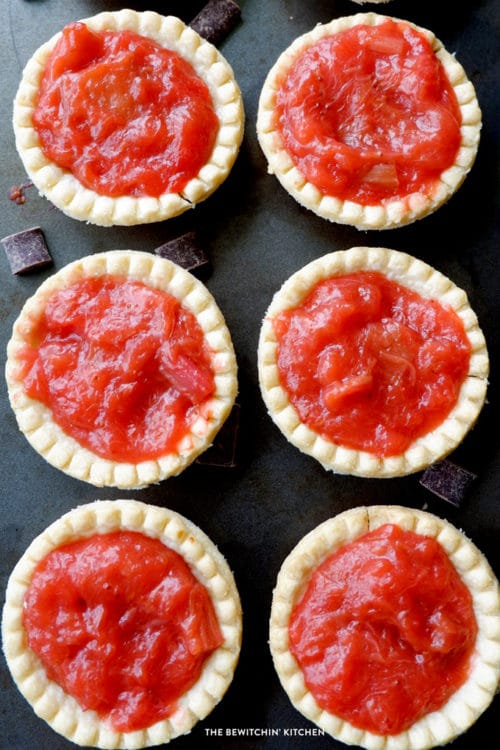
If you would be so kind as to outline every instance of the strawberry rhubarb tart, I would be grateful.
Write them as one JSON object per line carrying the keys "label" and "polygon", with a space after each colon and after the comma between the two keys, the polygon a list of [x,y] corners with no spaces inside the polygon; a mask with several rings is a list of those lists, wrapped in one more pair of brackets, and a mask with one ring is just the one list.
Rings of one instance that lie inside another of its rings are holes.
{"label": "strawberry rhubarb tart", "polygon": [[453,451],[475,423],[485,401],[489,361],[485,340],[465,292],[441,273],[424,262],[400,251],[373,247],[356,247],[322,256],[293,274],[275,295],[262,323],[258,352],[259,375],[262,395],[272,418],[290,442],[319,461],[326,468],[340,473],[371,477],[385,477],[408,474],[424,468]]}
{"label": "strawberry rhubarb tart", "polygon": [[30,545],[13,570],[8,583],[2,623],[3,648],[13,679],[36,713],[57,732],[78,745],[106,748],[139,748],[162,744],[190,731],[197,722],[207,716],[224,695],[231,682],[238,659],[241,641],[241,608],[235,581],[225,559],[207,535],[187,519],[172,511],[132,500],[98,501],[75,508],[51,524]]}
{"label": "strawberry rhubarb tart", "polygon": [[220,309],[204,284],[175,263],[147,252],[117,250],[88,256],[70,263],[45,281],[24,306],[15,324],[8,348],[6,374],[10,401],[20,428],[31,444],[49,463],[72,476],[98,486],[141,487],[179,473],[210,445],[231,411],[237,392],[237,365],[231,338]]}
{"label": "strawberry rhubarb tart", "polygon": [[434,211],[450,198],[462,183],[474,162],[479,142],[481,114],[474,88],[461,65],[432,32],[406,21],[374,13],[360,13],[321,24],[297,39],[280,56],[266,77],[260,97],[256,131],[271,172],[298,202],[326,219],[364,229],[386,229],[408,224]]}
{"label": "strawberry rhubarb tart", "polygon": [[179,19],[149,11],[141,12],[128,9],[104,13],[70,24],[40,47],[26,64],[15,100],[13,120],[17,149],[29,176],[40,192],[68,216],[100,225],[133,225],[164,220],[177,215],[210,196],[227,177],[239,152],[244,126],[242,98],[231,67],[217,49]]}
{"label": "strawberry rhubarb tart", "polygon": [[483,553],[461,532],[445,520],[426,512],[395,506],[357,507],[325,521],[302,539],[283,562],[274,591],[270,624],[270,644],[276,671],[294,707],[332,736],[348,744],[374,750],[426,750],[448,743],[467,730],[489,706],[500,684],[500,598],[498,582]]}

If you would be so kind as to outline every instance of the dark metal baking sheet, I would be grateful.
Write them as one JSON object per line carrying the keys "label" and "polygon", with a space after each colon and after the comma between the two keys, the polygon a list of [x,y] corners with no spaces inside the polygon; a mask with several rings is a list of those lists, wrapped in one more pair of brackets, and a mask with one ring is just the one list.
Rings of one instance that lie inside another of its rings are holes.
{"label": "dark metal baking sheet", "polygon": [[[42,227],[55,262],[54,271],[81,255],[117,248],[149,250],[184,232],[196,228],[210,253],[214,270],[206,283],[218,301],[232,333],[239,364],[241,419],[238,468],[219,469],[194,465],[177,478],[138,492],[100,490],[68,477],[45,463],[18,432],[2,379],[0,383],[1,492],[0,521],[2,604],[7,577],[27,545],[46,525],[73,506],[99,498],[133,497],[179,511],[203,528],[225,554],[235,574],[244,607],[244,638],[240,662],[233,683],[221,704],[186,737],[175,740],[175,749],[216,748],[320,750],[345,747],[329,737],[310,736],[313,726],[292,708],[274,673],[268,649],[268,618],[273,586],[282,560],[304,534],[333,514],[361,504],[396,503],[427,509],[455,523],[479,546],[499,575],[500,488],[499,329],[500,314],[499,223],[499,7],[496,0],[480,0],[462,4],[396,0],[385,6],[362,6],[413,21],[432,30],[459,59],[476,87],[484,118],[478,161],[459,192],[436,213],[409,227],[376,233],[330,224],[299,206],[268,173],[256,139],[255,125],[258,97],[266,73],[281,51],[297,36],[320,22],[361,10],[351,0],[241,0],[242,21],[220,45],[241,86],[246,108],[246,131],[240,155],[228,180],[209,200],[175,220],[133,228],[97,228],[68,218],[30,189],[22,207],[8,199],[9,188],[27,179],[15,150],[11,122],[11,106],[22,68],[35,49],[68,22],[122,5],[114,0],[2,0],[0,5],[1,141],[0,237],[37,225]],[[371,480],[334,476],[287,443],[267,415],[257,386],[256,351],[260,322],[274,292],[293,271],[326,252],[361,244],[380,245],[406,251],[431,263],[467,290],[487,339],[491,358],[490,396],[477,425],[453,455],[453,460],[478,475],[466,500],[458,510],[428,493],[419,483],[419,475],[399,479]],[[73,746],[38,719],[14,686],[2,657],[0,677],[0,750],[67,750]],[[20,277],[11,276],[7,261],[0,251],[0,347],[3,368],[6,340],[24,301],[51,271]],[[499,698],[467,733],[452,744],[453,750],[490,747],[497,733]],[[189,22],[204,2],[125,2],[125,6],[171,13]]]}

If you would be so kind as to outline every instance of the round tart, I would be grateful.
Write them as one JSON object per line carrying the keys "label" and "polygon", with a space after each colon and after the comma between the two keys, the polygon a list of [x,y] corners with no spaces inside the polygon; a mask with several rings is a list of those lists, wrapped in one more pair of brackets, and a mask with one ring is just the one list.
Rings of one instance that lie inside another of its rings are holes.
{"label": "round tart", "polygon": [[270,646],[276,670],[283,687],[296,708],[325,731],[345,743],[373,750],[424,750],[445,744],[467,730],[489,706],[500,683],[500,597],[498,583],[487,561],[474,544],[448,522],[426,512],[395,506],[357,507],[328,520],[304,537],[282,564],[273,597],[270,624]]}
{"label": "round tart", "polygon": [[439,272],[411,255],[384,248],[356,247],[320,257],[292,275],[275,295],[262,323],[258,351],[258,367],[261,392],[271,417],[291,443],[335,472],[370,477],[389,477],[416,472],[450,453],[462,440],[476,420],[485,401],[489,363],[484,337],[465,293]]}
{"label": "round tart", "polygon": [[192,522],[172,511],[131,500],[99,501],[77,507],[58,519],[33,541],[12,572],[8,583],[2,626],[4,651],[13,679],[38,716],[44,719],[54,730],[79,745],[107,748],[139,748],[162,744],[190,731],[199,720],[205,718],[223,697],[232,680],[241,645],[242,619],[238,592],[227,562],[210,539]]}
{"label": "round tart", "polygon": [[281,55],[266,77],[260,97],[257,122],[257,134],[271,173],[275,174],[285,189],[302,205],[329,220],[363,229],[386,229],[408,224],[436,210],[457,190],[474,163],[480,136],[481,114],[474,89],[460,64],[431,32],[406,21],[374,13],[358,13],[320,25],[297,39]]}
{"label": "round tart", "polygon": [[115,12],[104,12],[66,27],[36,51],[24,69],[14,104],[13,121],[17,148],[28,174],[42,195],[71,217],[100,225],[132,225],[164,220],[180,214],[210,196],[227,177],[239,152],[244,126],[242,98],[231,67],[219,51],[176,17],[126,9]]}
{"label": "round tart", "polygon": [[72,476],[99,486],[142,487],[183,471],[210,444],[232,409],[237,391],[237,365],[229,331],[212,295],[200,281],[176,264],[147,252],[117,250],[88,256],[71,263],[46,280],[24,306],[15,324],[7,350],[6,376],[10,401],[20,428],[31,444],[49,463]]}

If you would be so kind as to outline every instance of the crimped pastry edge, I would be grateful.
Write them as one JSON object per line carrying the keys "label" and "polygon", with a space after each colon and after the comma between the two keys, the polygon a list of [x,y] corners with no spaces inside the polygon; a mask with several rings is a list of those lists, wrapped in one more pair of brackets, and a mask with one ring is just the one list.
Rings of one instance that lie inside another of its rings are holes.
{"label": "crimped pastry edge", "polygon": [[[259,338],[258,351],[258,370],[261,393],[269,414],[290,443],[320,462],[325,469],[340,473],[375,478],[401,476],[416,472],[444,457],[455,449],[475,423],[486,399],[489,369],[489,359],[485,339],[465,292],[459,288],[447,277],[426,263],[406,253],[381,247],[354,247],[347,250],[330,253],[311,262],[291,276],[276,293],[264,317]],[[375,270],[428,298],[432,298],[453,308],[462,321],[471,344],[469,373],[461,388],[457,403],[441,425],[418,439],[401,455],[380,459],[371,453],[347,448],[324,438],[303,423],[280,382],[277,364],[277,342],[271,321],[280,311],[297,306],[317,282],[327,278],[361,270]]]}
{"label": "crimped pastry edge", "polygon": [[[359,229],[383,230],[407,225],[432,213],[449,200],[461,185],[474,163],[479,145],[482,117],[474,87],[462,66],[432,32],[409,21],[373,12],[366,12],[338,18],[326,24],[318,24],[315,28],[295,39],[291,44],[278,58],[266,77],[260,94],[257,119],[257,134],[260,145],[268,163],[268,172],[275,175],[287,192],[300,204],[323,218],[336,223],[351,225]],[[418,192],[377,205],[365,205],[323,194],[301,174],[284,147],[274,123],[274,113],[276,105],[276,94],[282,79],[302,52],[322,38],[361,24],[378,25],[387,20],[407,24],[421,33],[426,37],[443,66],[449,81],[455,92],[462,116],[461,133],[461,143],[454,164],[443,173],[432,197],[428,197]]]}
{"label": "crimped pastry edge", "polygon": [[25,67],[14,102],[13,119],[16,146],[27,173],[39,191],[65,214],[76,219],[103,226],[141,224],[160,221],[177,216],[210,196],[228,176],[239,152],[244,130],[244,113],[242,96],[231,66],[214,45],[205,40],[176,16],[161,16],[152,10],[139,12],[129,9],[106,11],[82,20],[92,30],[132,30],[176,52],[186,59],[209,87],[220,126],[210,159],[180,193],[165,193],[158,197],[105,196],[83,186],[71,172],[58,166],[45,156],[32,121],[32,115],[36,106],[40,82],[47,59],[60,36],[60,31],[35,51]]}
{"label": "crimped pastry edge", "polygon": [[[206,717],[223,697],[232,680],[239,656],[242,634],[242,617],[240,599],[233,575],[224,557],[205,533],[193,523],[174,511],[129,499],[121,500],[100,500],[74,508],[55,521],[33,540],[13,570],[8,582],[2,620],[3,649],[14,681],[35,712],[57,732],[78,745],[106,748],[139,748],[166,743],[178,736],[189,732],[198,721]],[[93,711],[85,711],[59,685],[48,679],[40,660],[28,646],[22,621],[23,601],[36,565],[52,550],[73,540],[120,529],[138,531],[157,539],[183,556],[195,575],[208,590],[214,605],[224,639],[223,644],[208,657],[198,682],[179,700],[179,706],[172,716],[140,731],[116,732]]]}
{"label": "crimped pastry edge", "polygon": [[[325,521],[302,538],[284,561],[279,572],[273,596],[270,619],[270,648],[275,668],[282,686],[295,708],[327,733],[349,745],[355,744],[370,750],[427,750],[448,743],[468,729],[488,707],[498,690],[500,679],[500,594],[498,582],[487,560],[477,547],[460,531],[449,522],[427,512],[395,505],[391,506],[366,506],[351,509]],[[474,611],[479,628],[471,672],[467,680],[441,709],[425,716],[406,731],[394,736],[381,736],[360,729],[320,708],[306,686],[299,665],[289,650],[288,625],[293,607],[300,598],[314,569],[329,555],[345,544],[386,523],[394,523],[405,529],[434,538],[441,544],[472,595]]]}
{"label": "crimped pastry edge", "polygon": [[[128,250],[113,250],[84,257],[72,262],[44,281],[32,297],[27,300],[14,324],[11,338],[7,346],[6,378],[10,403],[14,411],[18,426],[34,449],[50,464],[71,476],[99,487],[107,486],[125,489],[137,489],[180,473],[201,453],[208,448],[233,407],[238,388],[236,358],[229,331],[214,298],[202,282],[173,262],[147,252]],[[120,275],[170,293],[178,299],[182,305],[195,315],[211,352],[211,363],[214,371],[216,389],[213,397],[204,405],[190,431],[181,441],[176,452],[167,454],[154,460],[137,463],[119,462],[102,458],[86,448],[65,433],[53,419],[51,410],[38,401],[26,395],[21,381],[17,378],[18,360],[17,355],[24,345],[25,337],[34,321],[42,314],[47,301],[52,294],[82,278],[106,275]]]}

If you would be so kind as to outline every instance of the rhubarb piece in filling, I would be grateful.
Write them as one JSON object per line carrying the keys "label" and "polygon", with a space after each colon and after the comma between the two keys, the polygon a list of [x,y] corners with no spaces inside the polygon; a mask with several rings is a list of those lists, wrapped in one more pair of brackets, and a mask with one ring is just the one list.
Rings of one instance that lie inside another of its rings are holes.
{"label": "rhubarb piece in filling", "polygon": [[321,256],[294,273],[275,294],[262,323],[258,351],[259,385],[270,415],[289,441],[333,471],[361,476],[399,476],[415,472],[445,457],[459,444],[475,422],[485,401],[489,361],[485,340],[465,292],[437,270],[410,255],[385,248],[355,247]]}
{"label": "rhubarb piece in filling", "polygon": [[243,100],[231,67],[217,49],[178,18],[149,11],[138,12],[127,8],[118,11],[106,12],[69,24],[36,50],[25,67],[14,103],[13,122],[17,149],[26,170],[38,190],[68,216],[103,226],[139,224],[160,221],[180,214],[210,196],[229,174],[238,154],[244,130]]}
{"label": "rhubarb piece in filling", "polygon": [[353,508],[330,518],[306,534],[283,561],[274,590],[270,621],[270,647],[278,677],[296,709],[337,740],[368,749],[383,747],[387,750],[429,750],[446,744],[465,732],[491,704],[500,683],[500,592],[497,579],[486,558],[464,534],[447,521],[432,514],[408,507],[379,505]]}
{"label": "rhubarb piece in filling", "polygon": [[290,622],[290,649],[304,673],[305,683],[321,707],[358,727],[380,735],[394,735],[406,730],[424,715],[439,710],[467,678],[477,631],[471,596],[443,549],[436,540],[387,524],[346,545],[326,559],[315,571],[302,598],[293,610]]}
{"label": "rhubarb piece in filling", "polygon": [[[333,21],[299,38],[279,59],[269,74],[262,91],[257,128],[261,144],[269,162],[270,168],[298,201],[327,218],[363,228],[380,228],[408,223],[436,208],[459,186],[475,158],[480,122],[480,112],[473,88],[458,65],[431,33],[405,21],[369,13]],[[473,137],[472,124],[478,125]]]}
{"label": "rhubarb piece in filling", "polygon": [[25,597],[24,622],[29,647],[39,656],[48,676],[75,698],[84,710],[93,709],[102,718],[108,718],[115,731],[129,732],[147,727],[172,714],[177,709],[177,700],[198,680],[207,657],[224,641],[208,591],[195,577],[182,557],[160,541],[134,531],[117,531],[66,544],[54,550],[39,563],[34,573]]}
{"label": "rhubarb piece in filling", "polygon": [[178,265],[156,255],[135,251],[111,251],[78,259],[48,278],[25,304],[14,326],[8,349],[6,375],[10,400],[20,428],[36,450],[52,464],[73,476],[99,486],[142,487],[179,473],[209,446],[232,409],[237,391],[237,365],[230,335],[218,305],[204,284]]}

